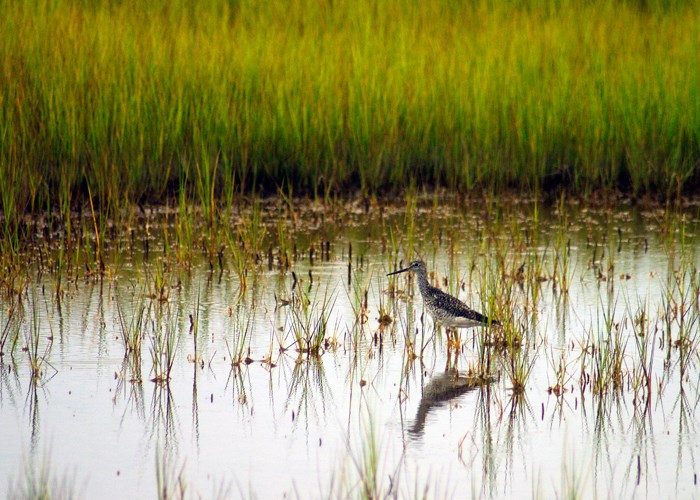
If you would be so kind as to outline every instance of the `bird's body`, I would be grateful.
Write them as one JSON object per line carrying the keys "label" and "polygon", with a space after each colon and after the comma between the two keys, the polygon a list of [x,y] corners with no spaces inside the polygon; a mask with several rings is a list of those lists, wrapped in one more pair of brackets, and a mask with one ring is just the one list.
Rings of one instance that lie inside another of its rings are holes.
{"label": "bird's body", "polygon": [[491,320],[486,316],[472,309],[460,300],[431,285],[428,280],[424,261],[417,260],[410,263],[408,267],[388,274],[387,276],[408,271],[412,272],[417,276],[419,287],[424,304],[436,323],[442,324],[449,328],[467,328],[477,326],[500,325],[499,321]]}

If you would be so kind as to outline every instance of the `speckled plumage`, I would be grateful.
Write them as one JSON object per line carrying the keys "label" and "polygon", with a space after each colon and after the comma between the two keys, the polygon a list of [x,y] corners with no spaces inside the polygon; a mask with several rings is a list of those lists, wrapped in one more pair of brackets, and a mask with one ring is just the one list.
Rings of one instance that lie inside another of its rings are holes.
{"label": "speckled plumage", "polygon": [[412,272],[417,276],[419,287],[425,306],[435,321],[448,327],[463,328],[491,325],[500,325],[499,321],[491,320],[486,316],[470,308],[458,299],[429,284],[425,263],[419,260],[410,263],[408,267],[388,274],[387,276],[408,271]]}

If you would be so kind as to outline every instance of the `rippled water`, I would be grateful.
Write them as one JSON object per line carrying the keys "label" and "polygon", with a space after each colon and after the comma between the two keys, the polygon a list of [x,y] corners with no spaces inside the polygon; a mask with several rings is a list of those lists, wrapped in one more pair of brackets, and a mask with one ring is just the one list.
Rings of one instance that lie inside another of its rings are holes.
{"label": "rippled water", "polygon": [[[18,333],[17,341],[5,341],[0,384],[0,490],[17,492],[26,487],[28,473],[45,468],[59,489],[90,498],[156,497],[164,485],[189,497],[355,497],[367,495],[409,497],[547,497],[577,494],[586,497],[697,497],[700,444],[696,419],[698,400],[698,267],[697,206],[674,212],[633,207],[544,209],[532,201],[479,207],[425,200],[400,206],[348,206],[328,212],[317,207],[292,213],[271,208],[262,212],[261,227],[268,228],[257,264],[250,265],[245,290],[228,250],[211,265],[195,246],[192,270],[164,258],[173,225],[151,215],[147,257],[143,231],[114,238],[104,278],[83,271],[64,281],[60,302],[55,296],[56,277],[33,269],[20,307],[11,313],[16,297],[3,300],[0,325]],[[521,346],[500,348],[487,342],[495,333],[481,329],[461,330],[461,345],[449,344],[444,329],[435,331],[413,280],[405,274],[392,281],[384,275],[416,254],[426,260],[433,281],[480,310],[495,315],[521,336]],[[621,342],[620,379],[601,393],[593,386],[606,344]],[[169,384],[153,382],[156,336],[170,334],[174,351]],[[326,339],[318,356],[298,352],[294,334],[308,324],[313,329],[325,324]],[[124,328],[140,319],[141,356],[125,350]],[[28,352],[33,332],[37,332],[41,376],[32,379]],[[528,372],[523,393],[513,389],[513,359]],[[467,376],[488,362],[490,383],[475,386]],[[652,388],[636,386],[646,368]],[[149,298],[161,277],[166,287]],[[278,265],[285,251],[291,267]],[[381,326],[383,312],[394,321]],[[231,366],[238,352],[243,363]],[[415,342],[416,359],[407,345]]]}

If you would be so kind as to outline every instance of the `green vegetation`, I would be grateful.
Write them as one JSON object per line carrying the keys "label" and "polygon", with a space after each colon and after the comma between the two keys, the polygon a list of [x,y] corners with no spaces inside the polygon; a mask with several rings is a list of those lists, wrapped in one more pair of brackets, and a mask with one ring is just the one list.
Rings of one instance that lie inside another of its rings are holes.
{"label": "green vegetation", "polygon": [[285,187],[318,196],[352,187],[367,193],[424,184],[499,190],[511,186],[533,191],[556,181],[584,191],[621,186],[638,195],[652,190],[664,194],[697,187],[700,153],[700,10],[694,1],[524,1],[416,2],[412,0],[259,2],[221,0],[197,4],[188,1],[124,2],[51,0],[0,1],[0,7],[0,193],[8,245],[21,214],[55,209],[64,215],[92,198],[103,213],[117,214],[125,202],[158,202],[183,190],[211,215],[215,200],[231,200],[236,193]]}

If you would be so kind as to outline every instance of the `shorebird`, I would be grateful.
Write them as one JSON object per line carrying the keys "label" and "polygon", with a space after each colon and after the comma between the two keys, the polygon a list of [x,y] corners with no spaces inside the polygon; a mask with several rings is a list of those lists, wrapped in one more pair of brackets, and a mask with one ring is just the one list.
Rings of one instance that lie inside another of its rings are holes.
{"label": "shorebird", "polygon": [[425,264],[421,259],[412,262],[406,268],[387,274],[389,276],[405,272],[413,272],[417,277],[420,291],[424,304],[436,323],[442,324],[449,328],[466,328],[478,326],[498,326],[502,324],[472,309],[460,300],[429,284]]}

